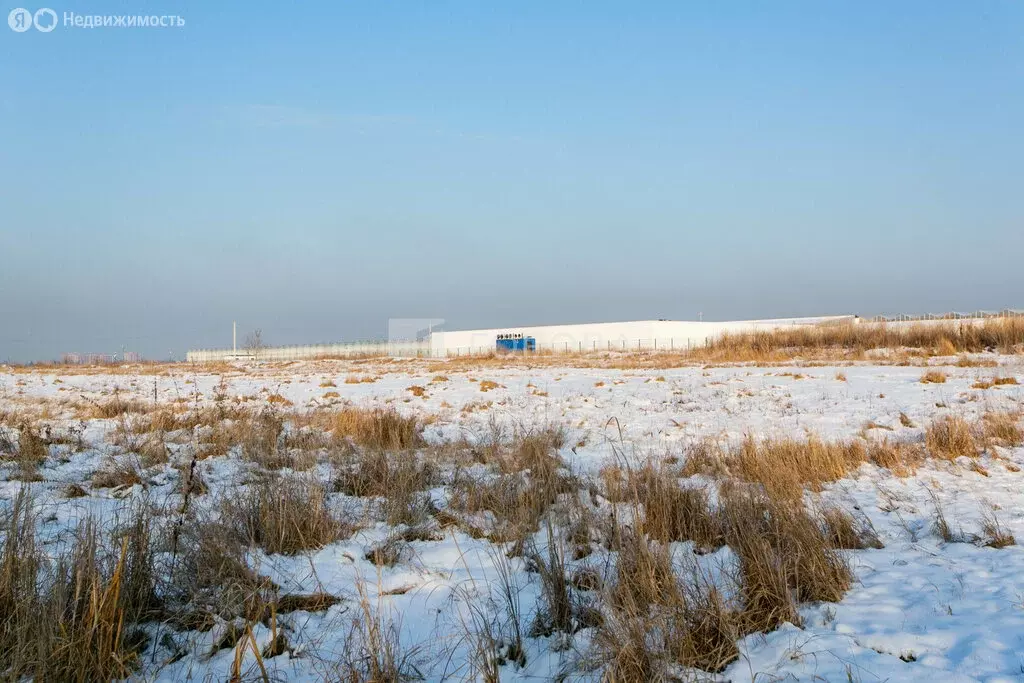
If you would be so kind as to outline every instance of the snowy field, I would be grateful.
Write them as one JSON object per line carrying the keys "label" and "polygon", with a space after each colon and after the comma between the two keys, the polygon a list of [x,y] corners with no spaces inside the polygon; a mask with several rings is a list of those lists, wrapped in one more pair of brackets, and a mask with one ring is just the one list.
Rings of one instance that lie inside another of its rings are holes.
{"label": "snowy field", "polygon": [[[88,516],[112,529],[132,506],[147,505],[165,525],[190,527],[250,486],[262,466],[235,444],[206,448],[217,426],[205,423],[158,432],[163,447],[154,455],[153,432],[140,426],[147,414],[165,408],[181,416],[222,407],[280,416],[283,427],[273,447],[296,459],[274,467],[275,476],[315,478],[328,490],[327,507],[352,530],[320,548],[278,554],[250,544],[245,560],[254,573],[275,583],[279,595],[327,594],[339,600],[306,609],[278,610],[271,620],[217,614],[199,628],[157,620],[139,627],[148,635],[132,670],[139,680],[259,680],[371,680],[336,668],[355,649],[384,647],[365,632],[368,621],[382,626],[383,638],[407,657],[401,675],[426,680],[487,680],[478,650],[481,630],[502,634],[490,658],[502,680],[599,680],[605,672],[595,624],[576,618],[572,632],[531,628],[545,604],[543,584],[528,559],[495,536],[462,524],[440,524],[430,533],[402,543],[393,561],[378,562],[373,554],[399,528],[371,509],[373,501],[329,485],[338,476],[337,441],[312,441],[302,467],[288,437],[318,429],[295,415],[329,414],[347,407],[393,409],[422,423],[422,452],[480,448],[505,438],[561,427],[556,457],[589,495],[595,516],[612,509],[604,490],[593,491],[609,466],[636,468],[647,462],[683,464],[694,446],[711,440],[725,449],[739,447],[745,438],[924,444],[927,427],[948,414],[977,427],[993,412],[1020,418],[1024,397],[1022,357],[987,354],[974,364],[933,357],[929,367],[890,365],[689,367],[659,370],[552,367],[531,368],[420,361],[319,361],[227,367],[208,374],[199,366],[166,366],[108,373],[0,369],[0,413],[10,450],[32,428],[48,443],[31,476],[14,455],[3,455],[1,494],[8,511],[21,488],[29,486],[42,550],[56,556]],[[837,505],[874,530],[882,548],[836,550],[852,568],[853,581],[839,602],[799,602],[799,626],[786,622],[771,632],[741,635],[736,658],[718,673],[671,665],[666,675],[684,680],[761,681],[1020,681],[1024,676],[1024,551],[1016,544],[992,543],[993,521],[1006,537],[1024,538],[1024,447],[978,435],[978,457],[926,458],[913,471],[897,473],[866,461],[843,478],[806,493],[807,506]],[[727,584],[734,558],[728,545],[704,554],[687,540],[669,545],[673,566],[699,568]],[[569,573],[590,569],[610,583],[616,554],[595,537],[591,550],[566,557]],[[447,509],[460,465],[444,465],[426,493],[433,511]],[[500,593],[509,584],[514,589],[523,638],[521,655],[509,651],[509,606]],[[560,531],[542,522],[527,540],[543,550]],[[575,587],[574,603],[601,606],[600,588]],[[703,473],[684,477],[683,485],[717,489],[718,480]],[[167,567],[178,559],[155,540],[155,567]],[[111,401],[135,406],[121,415],[99,416]],[[941,371],[945,381],[921,382],[928,369]],[[935,525],[939,515],[950,524],[946,540]],[[186,476],[204,483],[186,494]],[[229,634],[251,628],[251,642]],[[489,466],[478,457],[470,472]],[[282,633],[287,646],[270,647]],[[726,599],[741,600],[724,584]]]}

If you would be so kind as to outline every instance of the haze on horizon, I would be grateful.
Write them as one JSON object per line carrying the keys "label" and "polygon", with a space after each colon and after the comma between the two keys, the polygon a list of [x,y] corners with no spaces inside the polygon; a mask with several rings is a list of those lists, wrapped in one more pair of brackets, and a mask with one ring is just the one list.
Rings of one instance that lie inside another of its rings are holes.
{"label": "haze on horizon", "polygon": [[656,318],[713,320],[850,313],[861,315],[1024,307],[1024,4],[1016,2],[785,3],[515,3],[305,3],[300,10],[283,4],[124,3],[76,1],[54,9],[85,14],[176,14],[187,22],[175,29],[73,29],[0,33],[0,360],[50,360],[67,351],[114,353],[126,347],[150,358],[184,357],[185,349],[231,345],[231,320],[239,321],[239,339],[256,327],[270,345],[383,338],[389,318],[445,318],[449,329]]}

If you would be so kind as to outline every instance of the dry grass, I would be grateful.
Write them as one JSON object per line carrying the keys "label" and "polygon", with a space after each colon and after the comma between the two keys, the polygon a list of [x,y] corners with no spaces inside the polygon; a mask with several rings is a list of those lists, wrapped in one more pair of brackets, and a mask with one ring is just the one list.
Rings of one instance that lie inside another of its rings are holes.
{"label": "dry grass", "polygon": [[990,412],[983,414],[981,422],[981,430],[986,444],[992,444],[1007,447],[1015,447],[1024,444],[1024,433],[1018,424],[1020,414],[1011,412]]}
{"label": "dry grass", "polygon": [[990,507],[983,515],[982,520],[982,529],[985,539],[985,545],[989,547],[998,548],[1002,548],[1017,544],[1015,538],[1010,531],[1003,527],[996,514],[995,509]]}
{"label": "dry grass", "polygon": [[336,459],[338,471],[333,484],[333,490],[350,496],[379,498],[388,523],[414,525],[422,523],[431,510],[429,498],[425,491],[437,483],[438,473],[433,464],[411,451],[386,452],[382,450],[353,451]]}
{"label": "dry grass", "polygon": [[638,470],[627,473],[621,485],[624,489],[613,493],[617,498],[630,500],[642,510],[639,528],[651,538],[663,543],[678,541],[693,541],[699,551],[709,551],[721,546],[723,542],[718,521],[711,507],[707,490],[703,488],[684,487],[679,484],[679,472],[669,466],[649,463]]}
{"label": "dry grass", "polygon": [[133,486],[145,484],[136,464],[129,458],[109,461],[104,468],[94,473],[91,485],[95,488],[129,488]]}
{"label": "dry grass", "polygon": [[266,477],[250,485],[246,491],[222,502],[222,513],[240,540],[262,547],[267,553],[291,555],[321,548],[351,533],[351,529],[334,517],[328,506],[326,489],[309,478],[287,477]]}
{"label": "dry grass", "polygon": [[937,370],[928,370],[920,377],[920,383],[927,384],[931,383],[936,384],[945,383],[947,380],[947,375],[941,371]]}
{"label": "dry grass", "polygon": [[76,416],[83,419],[110,419],[119,417],[126,414],[145,414],[155,409],[155,405],[136,399],[125,398],[115,393],[114,398],[106,401],[93,401],[86,399],[85,403],[81,405]]}
{"label": "dry grass", "polygon": [[49,448],[48,443],[37,431],[35,427],[26,421],[20,421],[16,429],[17,439],[12,438],[14,434],[5,427],[0,426],[0,458],[15,461],[17,468],[10,477],[27,482],[38,481],[42,478],[38,468],[45,463],[49,455]]}
{"label": "dry grass", "polygon": [[834,546],[820,524],[806,511],[801,503],[776,498],[762,493],[734,488],[723,497],[723,514],[727,542],[738,558],[738,582],[745,599],[744,620],[750,631],[770,630],[783,621],[800,622],[794,610],[794,601],[838,601],[849,587],[853,575],[844,557],[834,551]]}
{"label": "dry grass", "polygon": [[[721,479],[736,478],[745,481],[759,483],[776,496],[799,498],[806,487],[816,491],[826,484],[844,478],[863,464],[869,462],[888,469],[898,476],[910,476],[923,459],[923,453],[916,444],[883,440],[824,441],[814,436],[807,439],[777,438],[758,440],[749,435],[738,447],[725,449],[710,441],[704,441],[688,449],[680,474],[684,476],[705,475]],[[604,475],[609,496],[622,495],[614,490],[616,484],[608,479],[620,475],[608,470]]]}
{"label": "dry grass", "polygon": [[212,614],[228,620],[241,616],[256,621],[264,612],[273,588],[269,581],[256,575],[248,565],[246,557],[248,539],[231,526],[232,519],[193,519],[184,529],[169,592],[170,597],[179,608],[173,618],[182,628],[206,630],[212,625]]}
{"label": "dry grass", "polygon": [[744,480],[760,483],[773,494],[792,498],[801,496],[805,486],[818,491],[823,484],[841,479],[868,459],[868,451],[862,442],[826,442],[813,437],[805,441],[793,439],[771,439],[757,441],[752,437],[747,437],[740,448],[728,455],[728,467],[730,472]]}
{"label": "dry grass", "polygon": [[669,665],[675,664],[717,672],[739,656],[735,641],[739,635],[735,611],[726,606],[716,589],[696,575],[686,585],[679,581],[665,547],[652,544],[637,535],[626,532],[623,536],[614,580],[607,593],[603,619],[599,622],[594,639],[598,661],[605,667],[603,680],[624,682],[671,680]]}
{"label": "dry grass", "polygon": [[356,375],[350,375],[345,378],[344,383],[347,384],[371,384],[376,382],[379,378],[374,376],[364,375],[360,376]]}
{"label": "dry grass", "polygon": [[935,355],[950,355],[961,352],[974,353],[994,349],[1010,354],[1024,342],[1024,319],[1010,318],[987,320],[980,324],[950,322],[946,324],[921,324],[906,326],[889,326],[882,324],[851,324],[801,327],[762,332],[724,335],[704,348],[695,350],[691,356],[711,361],[730,361],[775,360],[797,354],[820,356],[822,351],[840,351],[843,358],[879,349],[923,349]]}
{"label": "dry grass", "polygon": [[970,426],[962,417],[947,415],[936,420],[927,428],[925,436],[925,445],[930,454],[934,457],[946,460],[953,460],[961,456],[976,457],[980,454]]}
{"label": "dry grass", "polygon": [[343,645],[340,661],[325,675],[326,680],[341,683],[400,683],[423,678],[416,665],[421,649],[417,646],[407,648],[402,645],[400,639],[400,624],[391,619],[386,612],[386,606],[380,602],[373,604],[368,597],[364,582],[357,579],[358,611]]}
{"label": "dry grass", "polygon": [[423,444],[422,433],[422,426],[416,418],[403,416],[394,409],[373,409],[345,408],[336,412],[319,413],[316,420],[338,440],[349,440],[357,446],[386,451],[395,451],[419,447]]}
{"label": "dry grass", "polygon": [[546,553],[532,547],[528,554],[532,567],[539,575],[541,587],[541,599],[531,632],[535,636],[548,636],[555,632],[571,633],[575,630],[574,615],[574,603],[565,550],[554,537],[553,528],[548,526],[549,538]]}
{"label": "dry grass", "polygon": [[[639,529],[667,527],[649,520],[637,527],[625,518],[614,527],[612,546],[618,549],[615,576],[605,592],[603,615],[594,638],[598,660],[605,668],[605,681],[663,680],[671,663],[717,672],[738,656],[735,640],[747,633],[772,630],[785,620],[799,625],[798,603],[806,601],[835,601],[841,599],[853,579],[845,558],[835,550],[842,546],[875,547],[877,540],[840,511],[832,510],[820,519],[808,513],[800,502],[774,497],[758,490],[734,486],[723,488],[720,507],[712,508],[699,498],[692,509],[715,529],[716,542],[728,544],[738,560],[733,578],[738,590],[738,602],[732,604],[724,600],[718,589],[697,570],[680,573],[673,565],[667,545],[650,541]],[[671,472],[648,472],[634,476],[658,487],[674,483]],[[657,492],[641,502],[635,501],[633,518],[645,520],[650,502],[666,500],[664,492]]]}
{"label": "dry grass", "polygon": [[825,533],[833,548],[852,549],[882,548],[883,545],[874,529],[866,517],[856,521],[853,516],[841,508],[830,506],[824,508],[821,512],[821,518]]}
{"label": "dry grass", "polygon": [[0,553],[0,606],[4,616],[0,623],[0,666],[13,681],[27,676],[40,680],[83,681],[119,679],[131,676],[143,639],[138,638],[134,625],[148,617],[155,605],[148,517],[140,517],[138,522],[106,541],[93,520],[84,520],[73,538],[52,564],[46,561],[35,537],[36,522],[28,493],[20,492],[3,524]]}
{"label": "dry grass", "polygon": [[564,445],[564,431],[558,426],[518,433],[508,440],[498,431],[476,453],[479,461],[488,465],[491,471],[481,476],[462,472],[457,473],[451,488],[451,509],[456,512],[478,517],[482,514],[490,518],[489,531],[463,517],[463,525],[471,535],[488,535],[494,540],[521,540],[538,529],[540,522],[548,508],[557,501],[560,495],[577,491],[581,485],[565,469],[557,450]]}
{"label": "dry grass", "polygon": [[894,475],[902,477],[910,476],[916,472],[917,468],[924,459],[925,454],[920,444],[886,440],[882,441],[873,441],[868,444],[868,460],[877,466],[889,469]]}

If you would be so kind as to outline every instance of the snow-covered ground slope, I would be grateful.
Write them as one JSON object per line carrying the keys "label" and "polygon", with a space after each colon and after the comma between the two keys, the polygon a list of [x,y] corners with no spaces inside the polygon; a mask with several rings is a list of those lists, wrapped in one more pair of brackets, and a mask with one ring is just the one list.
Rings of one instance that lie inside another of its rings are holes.
{"label": "snow-covered ground slope", "polygon": [[[167,458],[140,458],[126,438],[124,417],[98,418],[90,408],[115,400],[187,412],[218,405],[265,410],[286,416],[351,406],[391,408],[422,420],[427,445],[487,443],[496,434],[526,433],[556,424],[566,431],[559,455],[573,475],[597,482],[601,468],[616,462],[672,461],[704,438],[736,446],[747,436],[923,443],[926,426],[949,414],[976,425],[987,412],[1019,415],[1024,406],[1024,386],[1003,378],[1024,379],[1022,357],[985,355],[984,364],[959,367],[955,358],[930,360],[946,377],[944,382],[922,382],[923,367],[861,364],[805,367],[689,367],[661,370],[496,367],[425,361],[319,361],[241,366],[209,374],[200,367],[173,366],[118,374],[0,370],[0,409],[10,434],[27,421],[58,434],[32,483],[23,483],[14,459],[2,463],[0,493],[7,508],[23,485],[32,488],[41,538],[57,548],[89,514],[111,523],[133,502],[144,501],[172,519],[182,505],[182,480],[202,433],[167,432]],[[836,504],[870,523],[885,547],[846,551],[855,580],[840,602],[800,605],[801,624],[741,638],[738,658],[717,674],[678,670],[677,674],[731,681],[1016,681],[1024,678],[1024,549],[985,545],[992,522],[1024,542],[1024,448],[985,444],[980,458],[951,460],[927,459],[909,477],[869,464],[807,496],[809,505]],[[541,603],[541,581],[522,556],[505,557],[508,548],[454,525],[434,537],[411,541],[395,564],[377,567],[366,554],[394,531],[383,519],[362,517],[354,534],[315,550],[286,555],[250,549],[249,564],[290,594],[328,593],[342,600],[325,609],[281,613],[274,624],[253,623],[253,638],[263,652],[278,629],[287,635],[287,650],[262,658],[270,679],[317,680],[331,677],[334,663],[352,643],[353,624],[370,612],[394,631],[414,673],[427,680],[473,679],[474,617],[501,620],[500,587],[509,581],[516,587],[525,637],[525,658],[499,666],[501,680],[598,679],[602,673],[592,663],[594,628],[583,627],[572,635],[530,632],[529,625]],[[262,677],[252,649],[215,646],[232,626],[220,618],[211,630],[188,630],[155,624],[135,675],[146,680],[228,680],[237,657],[249,679]],[[207,490],[191,504],[208,508],[252,481],[252,467],[237,447],[199,460],[196,466]],[[679,567],[697,563],[711,572],[729,573],[729,548],[698,556],[692,543],[675,543],[670,550]],[[139,469],[141,484],[105,486],[95,477],[127,463]],[[606,567],[609,555],[599,552],[569,562],[571,570]],[[329,503],[339,516],[352,515],[351,496],[331,492]],[[934,527],[937,509],[949,521],[953,543],[943,539]],[[331,462],[322,458],[305,475],[331,480]],[[429,493],[440,508],[450,493],[440,486]],[[543,525],[533,538],[542,547],[548,534]],[[68,485],[79,485],[85,495],[68,497]]]}

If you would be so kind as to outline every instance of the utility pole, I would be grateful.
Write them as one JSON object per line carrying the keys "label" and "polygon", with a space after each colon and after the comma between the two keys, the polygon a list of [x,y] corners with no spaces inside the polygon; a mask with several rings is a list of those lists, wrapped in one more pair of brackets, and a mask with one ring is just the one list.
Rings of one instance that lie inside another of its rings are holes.
{"label": "utility pole", "polygon": [[233,356],[237,356],[237,325],[235,321],[233,321]]}

